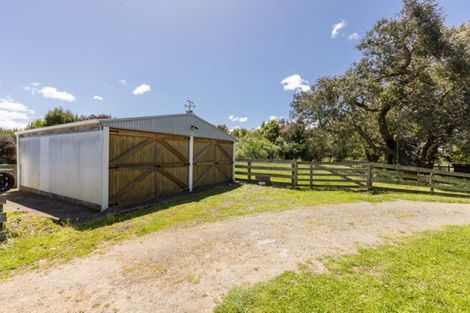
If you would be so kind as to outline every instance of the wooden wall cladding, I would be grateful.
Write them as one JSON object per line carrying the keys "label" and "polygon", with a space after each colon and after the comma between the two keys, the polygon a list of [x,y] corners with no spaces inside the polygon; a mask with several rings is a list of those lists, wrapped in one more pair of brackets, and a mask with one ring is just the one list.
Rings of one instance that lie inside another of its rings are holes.
{"label": "wooden wall cladding", "polygon": [[189,137],[116,129],[111,129],[109,147],[109,200],[110,206],[119,206],[143,202],[188,190],[189,150]]}
{"label": "wooden wall cladding", "polygon": [[199,138],[194,138],[193,153],[193,188],[198,189],[196,188],[207,186],[220,184],[229,182],[233,180],[233,144],[232,142]]}

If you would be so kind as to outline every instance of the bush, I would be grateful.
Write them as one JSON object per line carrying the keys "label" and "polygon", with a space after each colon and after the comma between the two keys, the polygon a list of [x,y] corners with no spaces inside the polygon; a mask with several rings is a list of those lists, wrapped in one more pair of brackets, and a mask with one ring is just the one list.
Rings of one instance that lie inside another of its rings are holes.
{"label": "bush", "polygon": [[14,139],[10,136],[5,134],[1,134],[0,137],[0,164],[4,163],[11,164],[15,164],[16,162],[16,143]]}

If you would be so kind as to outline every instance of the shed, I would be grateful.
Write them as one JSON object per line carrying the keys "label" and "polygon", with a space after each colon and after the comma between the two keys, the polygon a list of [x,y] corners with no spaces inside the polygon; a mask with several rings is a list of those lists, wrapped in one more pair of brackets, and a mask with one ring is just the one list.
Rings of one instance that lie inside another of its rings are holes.
{"label": "shed", "polygon": [[234,154],[235,138],[192,113],[182,114],[84,121],[17,132],[18,189],[51,196],[105,210],[109,207],[135,205],[163,197],[195,190],[205,187],[228,183],[234,180]]}

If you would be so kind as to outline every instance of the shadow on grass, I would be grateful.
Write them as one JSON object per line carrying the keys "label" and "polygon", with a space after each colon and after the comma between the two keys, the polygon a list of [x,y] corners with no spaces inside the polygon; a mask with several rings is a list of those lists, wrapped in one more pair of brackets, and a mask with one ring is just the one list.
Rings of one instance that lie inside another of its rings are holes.
{"label": "shadow on grass", "polygon": [[90,230],[102,227],[129,220],[138,217],[164,210],[177,205],[200,201],[208,197],[217,195],[237,189],[241,184],[233,183],[229,185],[213,187],[195,192],[190,194],[186,193],[160,199],[156,201],[145,203],[136,207],[127,207],[115,209],[110,209],[107,215],[85,223],[79,224],[72,224],[71,226],[80,231]]}
{"label": "shadow on grass", "polygon": [[470,194],[455,193],[445,192],[434,191],[434,192],[424,190],[408,189],[401,188],[385,187],[374,187],[373,190],[374,193],[385,193],[389,192],[404,193],[410,193],[427,195],[442,196],[447,197],[466,198],[470,198]]}
{"label": "shadow on grass", "polygon": [[[380,187],[376,186],[369,190],[367,187],[354,185],[348,186],[321,185],[314,185],[312,189],[307,185],[301,185],[294,188],[292,186],[290,183],[276,182],[271,182],[271,186],[270,184],[269,187],[288,189],[302,191],[319,191],[317,192],[326,191],[345,191],[359,193],[363,193],[368,192],[372,194],[385,194],[393,192],[394,193],[409,193],[436,196],[440,196],[452,198],[461,198],[466,199],[470,198],[470,194],[457,193],[436,191],[433,192],[425,190],[414,189],[410,188],[388,187]],[[244,185],[245,184],[259,185],[255,182],[243,181]]]}
{"label": "shadow on grass", "polygon": [[[361,192],[369,192],[370,190],[361,186],[353,185],[347,186],[349,185],[340,186],[326,185],[320,186],[315,184],[313,188],[307,185],[298,185],[293,188],[290,183],[276,182],[271,182],[270,184],[265,186],[270,187],[286,189],[301,191],[338,191]],[[265,185],[261,185],[256,182],[243,181],[243,184],[246,184],[263,186]]]}

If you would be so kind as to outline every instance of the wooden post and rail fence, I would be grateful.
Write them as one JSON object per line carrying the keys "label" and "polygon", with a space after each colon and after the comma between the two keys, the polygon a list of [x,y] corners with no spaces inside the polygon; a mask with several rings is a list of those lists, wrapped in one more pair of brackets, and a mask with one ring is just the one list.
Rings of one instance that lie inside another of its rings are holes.
{"label": "wooden post and rail fence", "polygon": [[417,167],[364,162],[312,162],[288,160],[242,159],[238,159],[235,166],[236,180],[264,184],[288,185],[292,187],[325,188],[356,188],[369,190],[374,189],[423,192],[430,193],[456,193],[464,195],[470,194],[470,174],[464,173],[451,172],[442,170]]}
{"label": "wooden post and rail fence", "polygon": [[0,193],[0,242],[4,241],[6,239],[5,228],[4,224],[6,221],[7,217],[5,212],[3,212],[3,206],[6,202],[6,196],[4,193]]}
{"label": "wooden post and rail fence", "polygon": [[16,165],[0,165],[0,243],[6,239],[6,230],[5,225],[7,218],[6,212],[3,212],[3,207],[7,200],[5,192],[12,188],[16,186],[15,184],[16,180]]}

